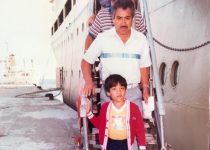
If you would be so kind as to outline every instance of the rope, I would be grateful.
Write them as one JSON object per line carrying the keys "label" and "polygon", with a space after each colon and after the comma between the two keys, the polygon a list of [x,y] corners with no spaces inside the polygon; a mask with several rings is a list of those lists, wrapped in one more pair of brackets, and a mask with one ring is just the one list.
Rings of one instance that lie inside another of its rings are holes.
{"label": "rope", "polygon": [[57,95],[61,94],[62,90],[59,88],[50,88],[52,89],[48,89],[39,91],[30,92],[17,95],[14,97],[28,98],[42,98],[47,96],[39,95],[33,95],[35,94],[46,93],[52,91],[59,91],[59,93],[55,95],[52,96],[54,97],[59,96]]}
{"label": "rope", "polygon": [[178,52],[186,51],[190,51],[195,50],[199,48],[203,47],[209,44],[210,44],[210,41],[207,41],[199,45],[193,47],[187,48],[174,48],[166,45],[159,41],[155,38],[153,36],[153,39],[156,43],[165,48],[173,51],[180,51]]}
{"label": "rope", "polygon": [[176,105],[182,107],[187,107],[192,109],[206,111],[210,112],[210,110],[207,108],[197,105],[190,104],[186,104],[181,102],[169,101],[164,101],[164,103],[167,103]]}

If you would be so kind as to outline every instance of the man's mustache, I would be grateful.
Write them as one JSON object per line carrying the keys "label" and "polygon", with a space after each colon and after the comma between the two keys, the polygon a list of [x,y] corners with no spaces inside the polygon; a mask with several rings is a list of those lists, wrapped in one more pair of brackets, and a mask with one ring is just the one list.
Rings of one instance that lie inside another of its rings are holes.
{"label": "man's mustache", "polygon": [[120,28],[128,28],[128,26],[120,26]]}

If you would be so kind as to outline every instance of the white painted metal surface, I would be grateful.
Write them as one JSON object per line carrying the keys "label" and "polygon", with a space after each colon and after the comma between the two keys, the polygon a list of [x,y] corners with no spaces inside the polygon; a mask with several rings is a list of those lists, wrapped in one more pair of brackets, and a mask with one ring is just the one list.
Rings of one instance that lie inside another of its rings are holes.
{"label": "white painted metal surface", "polygon": [[[164,120],[165,132],[165,140],[176,150],[209,150],[208,138],[209,128],[209,74],[209,54],[210,44],[196,50],[182,52],[172,51],[164,48],[157,44],[155,44],[158,68],[162,63],[166,63],[165,78],[165,83],[162,87],[166,115]],[[150,11],[150,19],[152,27],[152,32],[154,37],[166,45],[177,48],[187,48],[199,45],[210,40],[210,4],[209,0],[156,0],[158,1],[148,0]],[[72,11],[66,18],[55,34],[52,37],[52,44],[58,64],[58,67],[64,67],[64,98],[68,104],[74,108],[77,96],[80,74],[80,62],[83,52],[84,41],[87,34],[87,26],[86,22],[90,13],[87,0],[77,0],[76,6],[73,6]],[[58,16],[59,12],[55,10],[54,19]],[[84,32],[81,32],[81,27],[84,22]],[[171,74],[175,71],[175,76]],[[174,63],[176,67],[172,67]]]}

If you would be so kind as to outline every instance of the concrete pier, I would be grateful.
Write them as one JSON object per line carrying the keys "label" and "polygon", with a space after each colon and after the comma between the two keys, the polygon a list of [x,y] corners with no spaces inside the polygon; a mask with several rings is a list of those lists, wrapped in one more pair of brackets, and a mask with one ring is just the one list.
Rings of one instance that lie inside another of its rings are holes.
{"label": "concrete pier", "polygon": [[77,113],[69,107],[60,101],[56,100],[49,100],[49,98],[42,96],[45,94],[34,95],[29,98],[25,98],[21,97],[16,98],[15,96],[19,94],[36,91],[38,89],[34,87],[11,87],[7,88],[3,87],[0,87],[0,150],[75,150],[80,149],[75,145],[77,144],[75,140],[79,135],[79,127],[77,121]]}

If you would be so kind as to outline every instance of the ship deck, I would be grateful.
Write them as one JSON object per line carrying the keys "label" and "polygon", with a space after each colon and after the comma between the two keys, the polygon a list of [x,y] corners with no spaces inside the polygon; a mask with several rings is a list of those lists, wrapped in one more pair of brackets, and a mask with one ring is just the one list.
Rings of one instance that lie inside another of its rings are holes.
{"label": "ship deck", "polygon": [[42,150],[75,150],[79,149],[76,145],[76,140],[79,135],[79,127],[77,121],[77,113],[59,100],[50,100],[46,97],[35,96],[26,98],[20,97],[15,97],[16,95],[37,90],[37,88],[33,87],[0,87],[0,149],[3,150]]}

